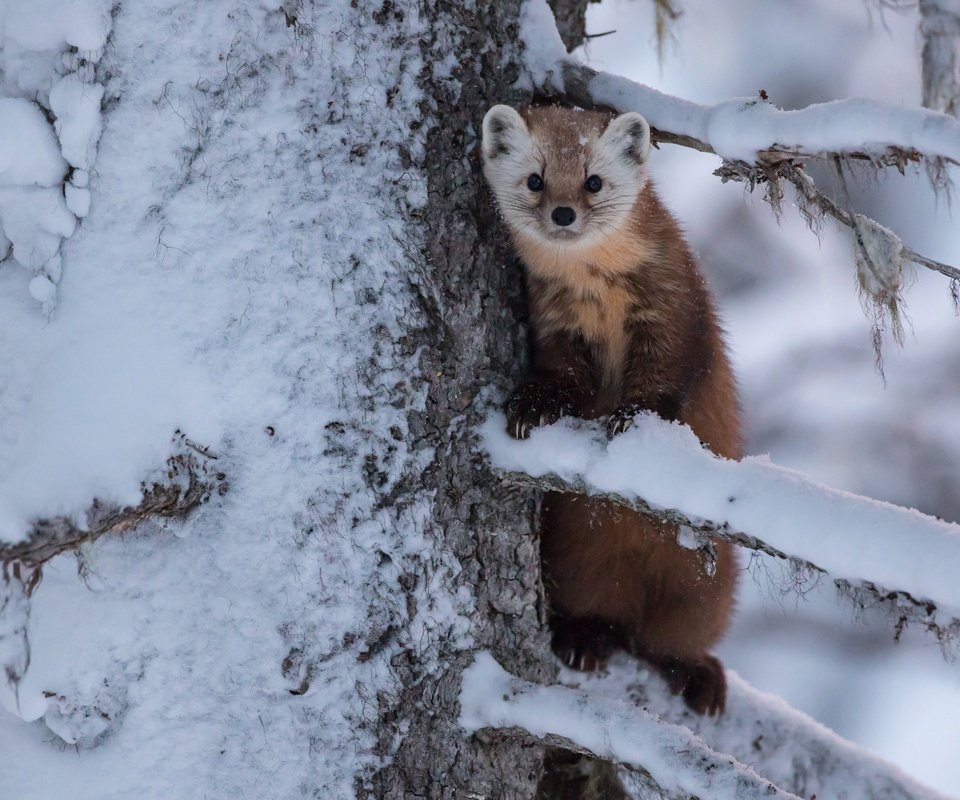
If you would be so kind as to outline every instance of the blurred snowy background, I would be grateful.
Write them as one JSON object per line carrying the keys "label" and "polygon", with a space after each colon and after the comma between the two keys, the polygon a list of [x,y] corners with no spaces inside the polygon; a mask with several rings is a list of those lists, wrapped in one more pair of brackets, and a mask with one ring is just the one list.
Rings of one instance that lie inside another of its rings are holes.
{"label": "blurred snowy background", "polygon": [[[787,201],[781,225],[758,193],[747,195],[742,184],[723,184],[710,173],[720,164],[716,157],[666,145],[652,157],[652,173],[663,198],[685,226],[718,299],[741,386],[749,454],[768,453],[774,462],[799,469],[826,484],[960,521],[960,391],[960,326],[945,278],[918,267],[906,294],[907,338],[901,351],[889,336],[883,347],[886,385],[874,365],[870,318],[859,305],[851,241],[827,221],[818,240]],[[674,24],[658,65],[652,3],[632,0],[607,0],[588,9],[587,34],[613,33],[590,40],[582,52],[590,64],[695,102],[712,103],[765,90],[774,103],[788,109],[849,96],[863,96],[910,107],[921,103],[919,14],[915,8],[893,9],[860,0],[725,0],[682,0],[683,16]],[[960,797],[960,664],[947,661],[932,638],[912,630],[895,644],[892,621],[856,618],[850,603],[837,600],[832,584],[806,588],[801,598],[775,563],[768,561],[744,575],[738,616],[720,651],[725,663],[756,687],[776,693],[801,710],[941,790]],[[960,235],[947,198],[935,196],[923,171],[888,171],[849,182],[853,207],[898,232],[908,247],[949,264],[960,264]],[[822,186],[835,188],[829,170],[813,171]]]}

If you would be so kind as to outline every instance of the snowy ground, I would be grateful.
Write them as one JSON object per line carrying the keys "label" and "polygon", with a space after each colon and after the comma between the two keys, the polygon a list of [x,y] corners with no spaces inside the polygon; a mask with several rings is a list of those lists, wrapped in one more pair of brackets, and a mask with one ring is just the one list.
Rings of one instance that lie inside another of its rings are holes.
{"label": "snowy ground", "polygon": [[[857,300],[852,249],[827,223],[819,243],[788,206],[780,227],[759,197],[745,199],[742,185],[723,185],[711,175],[717,158],[667,146],[651,157],[651,168],[660,192],[688,230],[708,277],[718,292],[744,400],[749,453],[768,453],[775,463],[800,469],[827,485],[910,506],[955,521],[960,520],[960,434],[955,421],[960,410],[956,381],[960,359],[959,326],[945,280],[922,269],[907,294],[908,336],[902,353],[888,340],[885,349],[886,388],[874,368],[869,323]],[[852,0],[807,3],[687,0],[660,69],[655,56],[653,20],[649,4],[608,0],[589,9],[587,33],[617,32],[588,44],[589,63],[700,103],[713,104],[732,97],[755,96],[762,87],[780,107],[793,108],[852,95],[912,106],[920,103],[919,52],[916,11],[879,13],[878,5]],[[890,624],[866,624],[835,599],[832,587],[814,588],[802,597],[779,590],[790,580],[755,569],[743,583],[735,626],[720,649],[726,664],[755,686],[774,693],[841,733],[902,766],[908,773],[951,794],[960,795],[955,759],[960,730],[960,669],[943,659],[938,647],[918,632],[895,646]],[[960,263],[960,234],[946,202],[933,196],[923,176],[890,174],[853,192],[855,207],[897,231],[908,246],[946,263]]]}

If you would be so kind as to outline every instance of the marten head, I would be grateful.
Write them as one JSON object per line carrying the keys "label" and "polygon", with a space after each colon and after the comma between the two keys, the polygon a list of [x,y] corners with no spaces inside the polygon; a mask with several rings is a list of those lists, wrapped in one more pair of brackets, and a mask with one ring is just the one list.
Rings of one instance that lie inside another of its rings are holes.
{"label": "marten head", "polygon": [[519,244],[529,243],[567,249],[593,248],[622,229],[646,182],[646,165],[650,141],[650,127],[642,115],[631,111],[618,116],[553,107],[531,108],[522,115],[509,106],[497,105],[489,110],[483,119],[482,144],[485,177],[496,195],[499,207]]}

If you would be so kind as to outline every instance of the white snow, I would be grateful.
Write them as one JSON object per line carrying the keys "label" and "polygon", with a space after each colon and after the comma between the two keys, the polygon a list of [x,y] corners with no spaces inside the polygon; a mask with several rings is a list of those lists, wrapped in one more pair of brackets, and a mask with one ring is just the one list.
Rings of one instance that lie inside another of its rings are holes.
{"label": "white snow", "polygon": [[89,190],[85,188],[79,188],[72,181],[64,186],[65,202],[68,210],[78,218],[85,217],[89,212],[91,200],[91,195]]}
{"label": "white snow", "polygon": [[100,106],[105,91],[102,85],[84,82],[73,72],[59,80],[50,90],[50,108],[56,116],[55,129],[60,140],[63,157],[75,168],[89,171],[95,158],[95,148],[101,132],[101,121]]}
{"label": "white snow", "polygon": [[526,73],[521,75],[517,86],[530,90],[536,87],[550,87],[559,92],[564,89],[562,62],[567,53],[556,26],[552,12],[546,0],[523,0],[520,13],[519,36],[523,49],[522,55]]}
{"label": "white snow", "polygon": [[[396,346],[416,309],[408,296],[410,253],[420,252],[409,221],[426,196],[421,178],[400,155],[400,144],[421,159],[422,137],[410,128],[422,115],[415,79],[421,68],[416,10],[381,26],[347,0],[300,10],[300,29],[289,28],[276,4],[159,2],[119,5],[102,66],[112,80],[94,165],[74,172],[71,188],[47,187],[79,214],[85,189],[93,199],[79,232],[62,243],[57,307],[49,318],[38,312],[29,284],[48,273],[0,267],[0,538],[17,541],[36,518],[70,514],[80,522],[95,497],[114,504],[139,501],[142,481],[159,480],[177,428],[215,452],[230,488],[184,521],[155,521],[49,561],[28,605],[16,599],[0,637],[0,712],[0,794],[7,800],[215,797],[355,797],[355,777],[382,764],[375,735],[378,697],[398,692],[389,660],[405,649],[429,650],[435,637],[470,643],[462,612],[472,598],[445,594],[443,577],[459,565],[438,556],[424,526],[430,498],[421,498],[397,514],[376,505],[406,472],[430,462],[407,433],[407,415],[424,405],[415,356]],[[69,159],[81,165],[95,139],[94,96],[84,73],[64,86],[61,135]],[[399,579],[417,574],[419,598],[411,610],[391,602]],[[372,144],[367,154],[356,156],[344,142]],[[78,47],[103,43],[100,27]]]}
{"label": "white snow", "polygon": [[76,219],[67,208],[62,189],[58,187],[19,186],[0,188],[0,216],[5,234],[12,243],[12,255],[23,266],[32,269],[40,269],[58,254],[62,239],[72,235],[76,226]]}
{"label": "white snow", "polygon": [[700,797],[775,798],[787,800],[796,796],[777,789],[747,766],[730,757],[713,751],[686,728],[672,725],[624,700],[591,697],[583,691],[559,686],[543,686],[518,679],[506,672],[488,652],[481,651],[463,675],[460,724],[466,731],[475,732],[484,727],[502,728],[518,726],[537,736],[552,734],[563,736],[601,756],[643,768],[668,792]]}
{"label": "white snow", "polygon": [[6,0],[0,7],[0,29],[5,46],[13,43],[25,49],[36,50],[61,50],[68,45],[83,51],[99,51],[105,46],[110,23],[111,0]]}
{"label": "white snow", "polygon": [[955,579],[960,563],[960,526],[886,503],[823,487],[800,473],[771,464],[766,457],[749,457],[738,462],[722,459],[707,451],[689,428],[678,423],[668,423],[649,413],[638,416],[630,429],[607,442],[601,427],[570,419],[534,430],[526,442],[507,436],[503,414],[494,413],[481,428],[482,442],[494,466],[538,476],[553,473],[571,483],[646,501],[653,507],[679,510],[692,520],[706,520],[751,535],[780,551],[823,568],[833,577],[872,582],[891,590],[899,590],[934,601],[945,614],[960,611],[960,586]]}
{"label": "white snow", "polygon": [[58,185],[66,172],[67,168],[52,130],[37,105],[22,98],[12,97],[0,97],[0,187],[23,186],[38,186],[49,187]]}
{"label": "white snow", "polygon": [[797,153],[811,155],[830,152],[862,152],[881,155],[890,147],[915,149],[926,155],[944,157],[960,162],[960,122],[946,114],[917,108],[899,108],[866,98],[853,98],[814,104],[799,110],[783,110],[756,98],[732,99],[711,106],[701,105],[679,99],[621,77],[601,73],[590,81],[589,90],[595,102],[612,106],[622,111],[640,111],[654,127],[674,133],[692,136],[708,144],[724,159],[753,162],[759,153],[777,145]]}
{"label": "white snow", "polygon": [[28,288],[31,296],[39,302],[45,309],[52,308],[55,301],[56,293],[56,285],[50,278],[45,275],[37,275],[31,280]]}
{"label": "white snow", "polygon": [[[110,29],[110,0],[12,0],[0,4],[0,227],[12,244],[12,254],[0,246],[0,258],[11,257],[32,273],[28,290],[46,316],[54,312],[61,267],[60,252],[62,241],[74,233],[77,219],[89,213],[90,197],[85,189],[101,129],[100,109],[105,87],[94,82],[93,65],[101,58]],[[62,185],[69,165],[85,172],[73,188]],[[42,108],[55,118],[53,130]]]}
{"label": "white snow", "polygon": [[[0,274],[0,304],[14,352],[9,354],[0,371],[14,391],[4,400],[6,428],[0,455],[0,540],[18,541],[38,516],[70,515],[81,521],[94,496],[124,504],[137,504],[141,495],[140,482],[146,476],[130,469],[161,468],[170,452],[173,432],[182,425],[199,440],[216,441],[221,431],[209,412],[212,398],[209,380],[197,366],[184,342],[171,341],[164,320],[151,310],[150,299],[137,293],[136,279],[102,270],[100,274],[70,275],[70,260],[62,286],[74,298],[69,307],[61,308],[55,326],[31,321],[29,312],[1,295],[15,291],[15,275]],[[28,290],[39,303],[52,304],[55,286],[45,275],[31,279]],[[144,256],[153,248],[139,248]]]}

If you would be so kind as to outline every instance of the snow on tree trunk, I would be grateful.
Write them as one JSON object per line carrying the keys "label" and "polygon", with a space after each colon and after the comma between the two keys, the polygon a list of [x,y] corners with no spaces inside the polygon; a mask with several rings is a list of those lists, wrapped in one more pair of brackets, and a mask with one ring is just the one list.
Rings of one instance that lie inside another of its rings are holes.
{"label": "snow on tree trunk", "polygon": [[[454,565],[443,583],[430,585],[430,591],[451,596],[473,595],[467,615],[472,645],[492,647],[497,656],[525,674],[542,679],[554,673],[547,656],[539,582],[538,552],[532,533],[534,509],[529,493],[505,491],[482,467],[473,429],[480,420],[482,390],[494,385],[503,390],[520,375],[526,354],[519,319],[524,311],[521,274],[479,170],[477,133],[485,110],[496,102],[523,102],[525,98],[510,88],[519,75],[516,30],[520,2],[487,4],[476,11],[460,5],[438,2],[425,5],[423,22],[431,31],[422,44],[427,137],[422,163],[429,201],[416,223],[425,230],[425,259],[416,255],[410,282],[421,317],[409,332],[409,346],[420,353],[420,371],[429,381],[425,413],[412,415],[411,426],[419,446],[435,454],[425,469],[420,466],[396,501],[402,503],[419,494],[434,498],[423,532],[434,551],[408,563],[403,586],[411,616],[427,613],[423,591],[438,560]],[[402,689],[380,697],[381,747],[393,760],[373,781],[377,797],[532,797],[542,762],[542,749],[505,741],[483,743],[466,739],[455,715],[460,671],[470,662],[461,656],[462,645],[448,637],[432,636],[396,653],[390,660]]]}
{"label": "snow on tree trunk", "polygon": [[591,2],[599,2],[599,0],[548,0],[556,20],[556,25],[564,45],[568,51],[572,51],[583,43],[586,33],[585,19],[587,6]]}
{"label": "snow on tree trunk", "polygon": [[[168,457],[175,429],[211,448],[227,489],[184,520],[153,520],[49,558],[31,595],[3,594],[2,663],[17,673],[0,688],[0,780],[14,797],[532,797],[540,776],[542,747],[471,739],[457,724],[460,674],[475,647],[489,649],[514,675],[541,681],[554,674],[545,636],[531,492],[504,490],[485,468],[473,433],[489,387],[501,390],[521,375],[524,357],[522,277],[479,173],[476,133],[488,105],[528,99],[510,88],[518,77],[518,1],[467,9],[458,3],[343,0],[324,2],[153,1],[115,6],[109,42],[94,70],[103,94],[102,136],[90,178],[91,203],[79,232],[62,246],[63,277],[49,321],[29,297],[27,271],[1,273],[14,343],[0,369],[22,389],[1,398],[17,438],[7,452],[30,455],[0,481],[21,520],[81,520],[92,504],[133,505]],[[63,1],[83,20],[100,8]]]}

